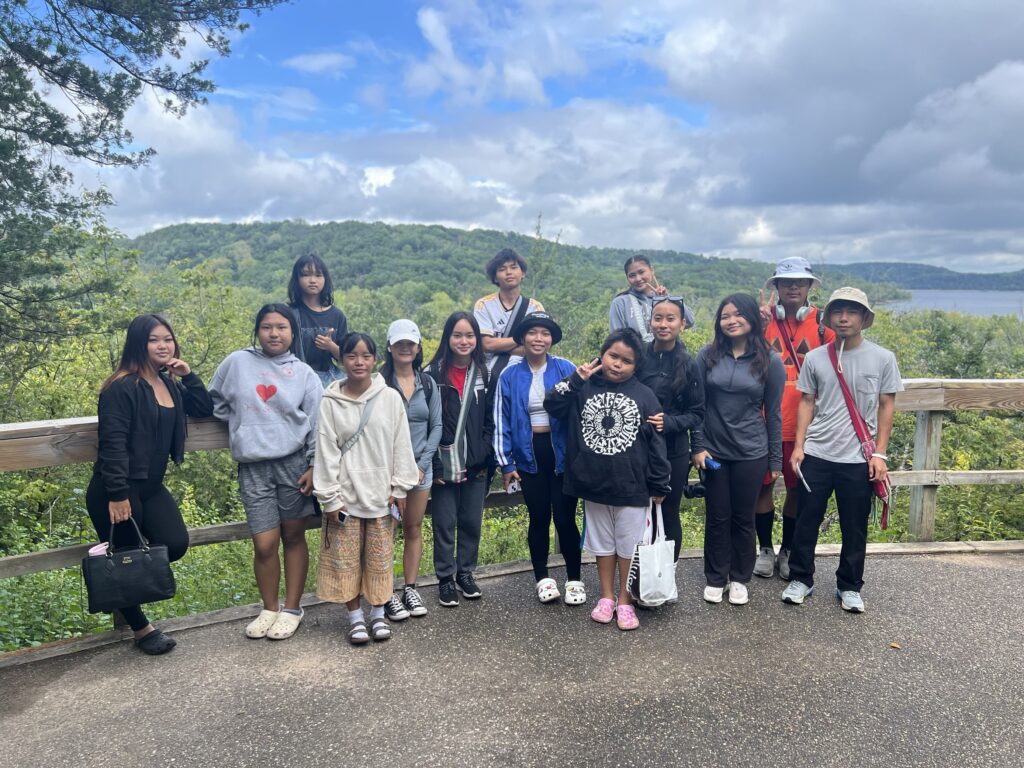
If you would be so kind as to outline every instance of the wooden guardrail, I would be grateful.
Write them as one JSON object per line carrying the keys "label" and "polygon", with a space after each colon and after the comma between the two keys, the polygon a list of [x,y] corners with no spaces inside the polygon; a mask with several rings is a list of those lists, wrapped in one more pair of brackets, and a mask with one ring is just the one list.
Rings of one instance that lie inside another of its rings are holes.
{"label": "wooden guardrail", "polygon": [[[1024,380],[973,380],[909,379],[904,381],[905,391],[897,395],[896,410],[917,413],[912,470],[891,472],[893,486],[911,488],[909,527],[914,540],[925,541],[933,540],[937,492],[939,486],[1024,484],[1024,470],[998,471],[948,471],[939,469],[943,411],[951,410],[1024,410]],[[87,462],[95,460],[97,439],[95,416],[39,422],[28,422],[0,425],[0,471],[14,471]],[[77,545],[0,558],[0,579],[78,565],[89,545]],[[186,451],[227,449],[227,432],[224,424],[214,419],[190,420]],[[249,538],[247,523],[234,522],[190,530],[191,546],[219,543]],[[522,503],[521,494],[491,494],[486,503],[486,507],[495,508]]]}

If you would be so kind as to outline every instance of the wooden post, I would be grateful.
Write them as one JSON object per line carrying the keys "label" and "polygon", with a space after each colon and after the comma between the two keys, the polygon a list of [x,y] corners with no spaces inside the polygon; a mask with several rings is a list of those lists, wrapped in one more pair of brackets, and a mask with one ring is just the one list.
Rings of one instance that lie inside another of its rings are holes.
{"label": "wooden post", "polygon": [[[918,411],[917,415],[914,446],[913,467],[915,471],[926,470],[937,470],[939,466],[943,411]],[[930,541],[934,539],[937,496],[938,485],[922,485],[912,487],[911,491],[909,513],[909,531],[912,538],[917,541]]]}

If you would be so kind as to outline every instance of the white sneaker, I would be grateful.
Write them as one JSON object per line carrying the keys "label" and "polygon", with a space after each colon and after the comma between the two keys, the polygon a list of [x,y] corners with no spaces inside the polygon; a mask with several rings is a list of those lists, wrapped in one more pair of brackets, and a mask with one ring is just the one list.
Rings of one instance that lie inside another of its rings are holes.
{"label": "white sneaker", "polygon": [[728,599],[730,604],[737,605],[743,605],[749,602],[748,590],[745,585],[738,582],[730,582],[729,587],[729,595]]}
{"label": "white sneaker", "polygon": [[722,587],[714,587],[709,585],[705,587],[703,596],[705,601],[712,603],[721,603],[723,598],[724,588]]}
{"label": "white sneaker", "polygon": [[790,604],[799,605],[803,603],[805,598],[813,594],[814,588],[806,585],[799,581],[791,581],[782,593],[782,601]]}
{"label": "white sneaker", "polygon": [[253,622],[246,626],[245,632],[246,636],[252,639],[257,639],[264,638],[280,616],[280,611],[272,611],[264,608]]}
{"label": "white sneaker", "polygon": [[836,596],[840,600],[842,609],[848,612],[855,613],[863,613],[865,609],[863,600],[859,592],[855,591],[837,589]]}
{"label": "white sneaker", "polygon": [[760,547],[753,570],[753,575],[764,578],[771,578],[774,573],[776,559],[774,551],[771,547]]}

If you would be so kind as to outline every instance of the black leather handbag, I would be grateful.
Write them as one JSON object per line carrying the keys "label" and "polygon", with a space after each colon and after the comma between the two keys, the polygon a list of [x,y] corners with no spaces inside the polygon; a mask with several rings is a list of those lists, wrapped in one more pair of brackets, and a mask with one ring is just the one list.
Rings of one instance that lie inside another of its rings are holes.
{"label": "black leather handbag", "polygon": [[168,599],[176,594],[176,585],[169,561],[167,547],[163,545],[150,546],[133,517],[129,519],[138,536],[138,545],[115,549],[109,546],[105,554],[87,556],[82,559],[83,574],[88,594],[88,609],[90,613],[110,612],[123,608]]}

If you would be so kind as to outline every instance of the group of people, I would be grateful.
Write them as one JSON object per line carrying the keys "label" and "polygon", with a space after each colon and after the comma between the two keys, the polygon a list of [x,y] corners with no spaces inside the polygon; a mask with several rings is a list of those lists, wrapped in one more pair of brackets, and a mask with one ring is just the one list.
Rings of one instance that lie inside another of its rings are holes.
{"label": "group of people", "polygon": [[[579,366],[552,353],[564,332],[540,302],[521,293],[528,263],[512,249],[503,249],[484,268],[498,290],[446,319],[437,351],[425,366],[420,329],[409,318],[391,322],[382,354],[369,334],[349,331],[345,315],[334,304],[329,267],[313,254],[294,263],[286,303],[266,304],[256,315],[251,346],[227,355],[206,387],[183,359],[169,321],[156,314],[140,315],[129,326],[120,363],[99,392],[99,452],[87,496],[88,510],[100,539],[118,545],[119,524],[132,516],[150,541],[167,545],[172,561],[185,555],[189,535],[174,500],[162,483],[169,459],[182,462],[187,416],[215,416],[227,423],[231,455],[238,463],[238,487],[254,545],[254,573],[264,607],[244,631],[248,637],[281,640],[293,636],[304,616],[300,602],[309,562],[305,533],[311,516],[322,515],[317,595],[348,608],[348,639],[355,645],[391,638],[391,622],[428,614],[416,584],[422,555],[422,523],[429,504],[439,604],[450,607],[483,594],[475,579],[484,502],[495,471],[508,493],[521,489],[529,517],[527,537],[538,601],[582,605],[589,599],[580,567],[583,546],[597,558],[598,597],[590,615],[594,621],[632,631],[640,624],[627,583],[631,559],[653,524],[652,506],[661,505],[665,537],[681,547],[680,503],[683,496],[705,498],[704,600],[745,605],[752,575],[788,579],[782,600],[799,605],[813,591],[814,547],[830,495],[836,496],[843,541],[836,590],[844,610],[861,613],[864,559],[873,483],[884,481],[895,394],[902,386],[894,355],[862,337],[875,316],[866,296],[854,287],[837,289],[821,311],[809,304],[809,291],[821,282],[802,257],[784,259],[767,283],[768,298],[735,293],[720,301],[711,342],[691,357],[680,336],[695,318],[685,301],[659,284],[649,259],[634,255],[623,266],[630,286],[611,302],[609,332],[596,357]],[[171,651],[176,641],[151,625],[140,605],[122,608],[140,650],[153,655]],[[781,475],[786,487],[780,551],[774,553],[774,485]],[[561,588],[548,569],[552,520],[566,564]],[[394,535],[402,526],[404,585],[394,592]],[[867,444],[854,427],[854,410],[871,433]],[[585,522],[582,536],[576,520],[581,499]],[[281,600],[281,548],[285,590]]]}

